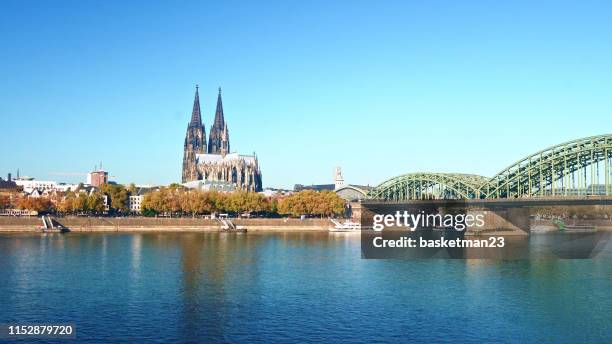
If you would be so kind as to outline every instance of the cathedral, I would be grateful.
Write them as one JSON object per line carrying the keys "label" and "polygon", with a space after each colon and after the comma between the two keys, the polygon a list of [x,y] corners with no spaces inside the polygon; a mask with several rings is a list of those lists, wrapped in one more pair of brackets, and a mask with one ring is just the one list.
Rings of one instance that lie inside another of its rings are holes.
{"label": "cathedral", "polygon": [[229,134],[227,124],[224,117],[220,87],[218,96],[214,120],[207,142],[205,127],[202,121],[198,89],[197,84],[191,119],[188,125],[184,143],[184,155],[182,171],[182,183],[197,181],[215,184],[228,184],[237,189],[249,191],[261,191],[262,187],[261,173],[256,155],[241,155],[230,150]]}

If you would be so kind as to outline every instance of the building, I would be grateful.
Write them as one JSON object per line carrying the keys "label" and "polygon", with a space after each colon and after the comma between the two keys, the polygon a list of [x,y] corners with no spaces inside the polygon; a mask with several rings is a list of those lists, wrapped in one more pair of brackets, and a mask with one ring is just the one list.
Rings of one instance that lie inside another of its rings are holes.
{"label": "building", "polygon": [[43,196],[43,193],[46,192],[41,190],[41,189],[34,189],[30,192],[25,191],[27,196],[33,198],[39,198]]}
{"label": "building", "polygon": [[144,197],[143,195],[130,195],[128,199],[128,204],[130,212],[135,213],[140,213],[141,211],[141,207],[142,201]]}
{"label": "building", "polygon": [[99,187],[103,184],[107,184],[108,182],[108,172],[105,171],[100,168],[87,174],[87,184],[91,185],[95,187]]}
{"label": "building", "polygon": [[59,183],[57,184],[56,185],[56,191],[65,192],[71,191],[75,192],[76,191],[80,184],[70,183]]}
{"label": "building", "polygon": [[137,213],[135,214],[141,213],[142,209],[142,204],[145,194],[158,190],[159,188],[148,185],[144,186],[136,186],[135,190],[132,192],[128,198],[128,208],[131,213]]}
{"label": "building", "polygon": [[337,166],[339,167],[336,167],[334,175],[334,189],[337,190],[345,186],[343,175],[342,177],[341,167]]}
{"label": "building", "polygon": [[236,185],[228,182],[222,181],[195,180],[181,184],[189,189],[193,189],[203,191],[212,191],[227,192],[231,192],[236,190]]}
{"label": "building", "polygon": [[57,190],[58,183],[54,181],[44,181],[36,180],[33,178],[26,177],[22,177],[15,180],[16,185],[21,186],[25,193],[30,194],[35,190],[37,190],[41,192],[46,191],[52,191]]}
{"label": "building", "polygon": [[108,196],[109,195],[102,195],[104,207],[104,210],[107,214],[110,210],[110,200]]}
{"label": "building", "polygon": [[350,184],[345,184],[340,167],[336,167],[334,175],[334,184],[335,186],[334,191],[342,198],[350,202],[359,201],[365,198],[367,195],[367,193],[373,188],[370,186]]}
{"label": "building", "polygon": [[220,87],[219,90],[214,121],[209,135],[209,139],[207,144],[205,127],[202,121],[198,85],[196,89],[191,119],[187,127],[184,145],[184,156],[182,168],[182,184],[201,180],[210,183],[220,182],[232,184],[235,189],[251,191],[262,191],[262,177],[256,155],[242,155],[230,151],[230,145],[228,128],[224,115]]}
{"label": "building", "polygon": [[334,170],[334,184],[317,184],[309,185],[295,184],[294,188],[294,192],[306,190],[322,191],[327,190],[336,192],[340,197],[350,202],[358,201],[364,199],[373,187],[366,185],[345,184],[340,167],[336,167]]}
{"label": "building", "polygon": [[295,184],[294,187],[293,191],[296,192],[307,190],[322,191],[327,190],[331,191],[335,190],[335,184],[317,184],[307,185],[299,184]]}
{"label": "building", "polygon": [[202,122],[199,98],[198,86],[196,84],[196,91],[193,106],[191,119],[188,125],[184,143],[184,154],[182,170],[182,183],[201,179],[197,172],[196,163],[196,155],[201,154],[208,153],[207,149],[205,128]]}
{"label": "building", "polygon": [[367,197],[368,192],[373,189],[373,187],[364,185],[359,185],[349,184],[335,190],[336,194],[347,201],[352,202],[361,200]]}
{"label": "building", "polygon": [[17,186],[16,182],[12,180],[11,173],[8,173],[7,180],[3,180],[0,176],[0,189],[16,189],[17,187]]}
{"label": "building", "polygon": [[287,196],[291,195],[294,192],[291,190],[289,190],[277,188],[273,188],[267,187],[269,188],[265,188],[265,189],[259,193],[266,197]]}

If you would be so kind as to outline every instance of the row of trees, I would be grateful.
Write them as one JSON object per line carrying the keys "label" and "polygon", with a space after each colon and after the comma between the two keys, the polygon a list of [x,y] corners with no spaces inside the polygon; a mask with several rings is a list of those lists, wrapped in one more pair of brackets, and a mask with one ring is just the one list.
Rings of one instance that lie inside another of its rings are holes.
{"label": "row of trees", "polygon": [[274,214],[295,216],[306,215],[328,216],[335,215],[341,215],[344,211],[344,201],[336,193],[329,191],[318,192],[310,190],[303,191],[283,198],[269,198],[257,193],[238,191],[226,194],[213,191],[204,192],[195,190],[186,190],[178,188],[169,187],[150,193],[145,196],[142,204],[143,214],[150,215],[162,213],[171,214],[188,214],[192,215],[207,214],[220,212],[225,213],[254,213],[270,215]]}
{"label": "row of trees", "polygon": [[0,209],[14,208],[18,209],[35,211],[39,213],[64,213],[68,214],[87,213],[92,213],[96,214],[105,212],[104,195],[98,192],[89,195],[85,193],[79,193],[67,192],[69,193],[43,197],[29,197],[18,194],[13,194],[12,197],[4,196],[0,196]]}
{"label": "row of trees", "polygon": [[[318,192],[309,190],[299,192],[286,197],[266,197],[262,194],[242,191],[237,191],[230,193],[222,193],[214,191],[206,191],[190,190],[178,185],[171,185],[146,194],[141,204],[142,214],[146,216],[153,216],[159,214],[167,214],[171,216],[191,215],[192,216],[215,213],[246,213],[266,215],[288,215],[292,216],[309,215],[322,216],[341,215],[344,210],[344,202],[336,193],[329,191]],[[100,190],[89,194],[82,192],[68,192],[64,194],[56,194],[52,196],[35,198],[20,196],[10,198],[3,196],[0,200],[0,206],[4,208],[12,207],[22,209],[34,210],[40,213],[87,214],[101,214],[107,211],[105,207],[105,197],[108,204],[108,212],[112,214],[129,214],[129,208],[128,197],[136,191],[132,187],[126,188],[120,185],[102,185]]]}
{"label": "row of trees", "polygon": [[10,192],[8,193],[0,194],[0,209],[15,209],[28,210],[40,212],[44,213],[47,212],[53,212],[55,209],[55,200],[50,198],[45,197],[35,198],[27,197],[18,192]]}
{"label": "row of trees", "polygon": [[50,212],[54,210],[55,206],[51,199],[47,198],[38,198],[22,197],[17,200],[17,209],[25,209],[39,212],[41,213]]}
{"label": "row of trees", "polygon": [[125,214],[129,213],[129,207],[128,200],[129,196],[135,192],[135,188],[133,184],[127,188],[122,185],[112,184],[103,184],[99,190],[90,193],[69,191],[65,193],[61,192],[57,192],[45,197],[28,197],[17,192],[0,195],[0,209],[12,208],[33,210],[42,213],[51,213],[56,212],[70,214],[86,213],[91,214],[100,214],[106,211],[105,206],[104,198],[107,198],[109,208],[108,211],[113,214]]}
{"label": "row of trees", "polygon": [[83,193],[76,194],[72,192],[68,192],[66,196],[57,204],[57,211],[61,213],[70,214],[88,213],[89,214],[100,214],[105,211],[104,196],[101,192],[95,192],[90,195]]}
{"label": "row of trees", "polygon": [[272,198],[267,198],[261,194],[249,192],[239,191],[228,193],[221,193],[214,191],[209,191],[187,190],[182,188],[170,187],[162,188],[157,191],[146,194],[142,204],[143,214],[148,215],[161,213],[174,214],[188,214],[192,215],[209,214],[219,212],[242,213],[275,213],[277,200]]}
{"label": "row of trees", "polygon": [[108,205],[108,211],[112,214],[128,214],[130,210],[128,200],[129,196],[136,191],[133,184],[127,188],[122,185],[116,184],[103,184],[98,191],[89,194],[81,192],[68,192],[56,202],[56,211],[67,214],[78,214],[82,213],[93,214],[101,214],[107,211],[104,198],[106,197]]}
{"label": "row of trees", "polygon": [[306,190],[294,194],[281,200],[278,205],[278,213],[296,216],[303,215],[319,215],[323,216],[338,215],[343,214],[345,201],[334,192],[326,190],[318,192],[311,190]]}

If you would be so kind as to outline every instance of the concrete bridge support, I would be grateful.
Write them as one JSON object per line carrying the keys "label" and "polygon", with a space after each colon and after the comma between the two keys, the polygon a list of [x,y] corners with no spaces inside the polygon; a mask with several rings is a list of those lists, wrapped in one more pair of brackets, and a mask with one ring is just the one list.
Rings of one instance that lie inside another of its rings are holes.
{"label": "concrete bridge support", "polygon": [[467,229],[471,233],[497,231],[501,230],[508,231],[519,231],[528,234],[530,230],[530,213],[528,208],[518,207],[517,208],[481,209],[472,209],[468,210],[468,214],[484,216],[484,226],[480,227],[472,226]]}

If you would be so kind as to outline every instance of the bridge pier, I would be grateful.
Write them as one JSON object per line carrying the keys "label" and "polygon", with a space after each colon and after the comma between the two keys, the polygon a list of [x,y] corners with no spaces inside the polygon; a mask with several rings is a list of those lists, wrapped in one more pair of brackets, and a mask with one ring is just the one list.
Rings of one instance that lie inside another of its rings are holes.
{"label": "bridge pier", "polygon": [[497,231],[501,230],[508,231],[519,231],[528,234],[530,230],[530,213],[528,208],[518,207],[517,208],[493,209],[469,209],[467,214],[478,215],[483,215],[484,219],[484,225],[481,227],[472,226],[467,228],[468,233],[469,232],[475,233],[483,231]]}

